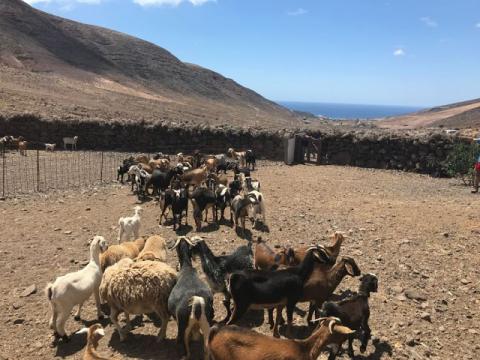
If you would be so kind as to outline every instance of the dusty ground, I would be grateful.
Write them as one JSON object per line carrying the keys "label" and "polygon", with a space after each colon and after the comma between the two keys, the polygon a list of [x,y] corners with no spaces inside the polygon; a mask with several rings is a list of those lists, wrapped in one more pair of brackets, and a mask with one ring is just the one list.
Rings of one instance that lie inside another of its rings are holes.
{"label": "dusty ground", "polygon": [[[342,254],[354,257],[363,272],[375,272],[379,278],[379,292],[371,297],[371,326],[375,341],[359,359],[479,359],[480,251],[479,197],[470,194],[469,189],[455,185],[454,180],[436,179],[411,174],[341,167],[287,166],[270,163],[263,165],[255,175],[259,178],[268,203],[268,217],[271,233],[262,235],[271,245],[325,242],[332,231],[342,230],[350,234],[342,249]],[[43,293],[44,284],[57,276],[81,267],[88,257],[87,241],[95,234],[104,235],[110,242],[116,238],[118,216],[130,214],[136,198],[130,194],[127,186],[114,185],[109,187],[26,198],[0,202],[0,264],[4,274],[0,287],[1,298],[0,325],[0,359],[50,359],[56,357],[79,358],[85,341],[84,336],[75,336],[71,343],[51,348],[52,336],[47,324],[50,309]],[[139,322],[127,342],[121,343],[106,319],[106,336],[99,347],[103,353],[137,359],[178,359],[175,343],[176,325],[170,321],[167,341],[157,344],[154,337],[158,329],[145,317],[145,323]],[[202,233],[216,253],[232,249],[247,242],[236,236],[230,227],[222,225],[219,229]],[[162,233],[168,240],[176,237],[170,227],[157,228],[158,206],[154,201],[144,204],[143,234]],[[243,324],[252,326],[260,332],[271,333],[259,313],[251,315]],[[82,313],[89,325],[95,319],[93,299]],[[339,289],[357,289],[358,280],[349,278],[344,280]],[[71,317],[67,323],[67,331],[72,332],[83,326]],[[36,284],[37,292],[27,297],[21,297],[24,288]],[[224,308],[216,297],[216,319],[224,318]],[[299,315],[295,315],[296,324],[302,327],[306,323]],[[405,293],[421,298],[426,300],[412,300]],[[170,263],[176,265],[176,257],[172,255]]]}

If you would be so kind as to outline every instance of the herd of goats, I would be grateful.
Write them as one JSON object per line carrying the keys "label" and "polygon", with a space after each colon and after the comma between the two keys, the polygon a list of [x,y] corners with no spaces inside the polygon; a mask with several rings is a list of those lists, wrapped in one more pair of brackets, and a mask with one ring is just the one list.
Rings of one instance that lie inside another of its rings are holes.
{"label": "herd of goats", "polygon": [[[45,151],[49,151],[54,152],[56,148],[56,143],[37,143],[39,142],[32,143],[28,141],[22,136],[15,137],[11,135],[7,135],[0,138],[0,150],[4,151],[8,149],[16,150],[23,156],[27,156],[27,150],[29,147],[29,145],[33,145],[37,146],[41,144],[45,147]],[[72,137],[66,137],[62,138],[64,151],[65,149],[66,151],[69,146],[71,150],[77,150],[78,136]]]}
{"label": "herd of goats", "polygon": [[[59,277],[45,288],[52,312],[49,324],[55,335],[55,343],[68,341],[64,326],[74,306],[79,305],[74,319],[80,320],[82,306],[94,293],[98,318],[102,318],[101,304],[107,304],[110,310],[110,320],[118,332],[121,341],[126,341],[131,328],[130,315],[156,314],[162,320],[157,340],[162,341],[166,336],[168,320],[173,317],[178,326],[177,342],[182,358],[191,359],[190,341],[203,339],[204,359],[217,360],[316,360],[322,351],[329,351],[329,359],[335,359],[342,350],[343,343],[348,341],[347,354],[354,358],[353,339],[361,340],[360,352],[364,352],[371,336],[369,299],[370,293],[377,291],[378,279],[374,274],[367,273],[360,277],[359,290],[335,299],[334,291],[346,276],[356,277],[362,274],[353,257],[339,256],[345,236],[339,232],[333,234],[330,244],[272,249],[260,237],[226,255],[215,255],[201,236],[178,236],[175,241],[167,241],[159,235],[140,237],[142,208],[136,205],[134,216],[120,218],[118,243],[108,246],[103,236],[95,236],[90,245],[90,261],[83,269]],[[260,189],[260,181],[250,178],[256,164],[254,151],[237,152],[230,148],[226,154],[207,156],[197,153],[189,156],[179,153],[173,162],[170,157],[159,154],[150,159],[146,156],[125,159],[118,169],[119,182],[127,174],[132,184],[132,190],[141,198],[151,195],[158,196],[161,210],[160,223],[172,211],[174,229],[182,224],[182,217],[187,224],[188,202],[192,203],[196,229],[200,232],[203,218],[211,208],[217,222],[219,210],[223,219],[225,209],[229,207],[231,223],[245,232],[245,219],[249,218],[254,226],[258,220],[265,224],[265,201]],[[273,336],[268,336],[234,324],[241,320],[249,310],[267,310]],[[87,333],[87,344],[83,360],[113,359],[98,354],[97,345],[106,332],[99,323],[79,331]],[[309,302],[307,321],[312,334],[307,339],[296,339],[292,330],[294,312],[298,312],[297,303]],[[214,325],[213,296],[216,292],[223,294],[226,317]],[[169,251],[176,251],[179,264],[176,270],[166,263]],[[193,264],[198,258],[207,282],[202,281]],[[282,313],[286,309],[285,337],[281,337],[279,327],[285,322]],[[126,325],[120,326],[118,319],[120,313],[124,313]],[[226,173],[231,170],[235,175],[230,182]]]}

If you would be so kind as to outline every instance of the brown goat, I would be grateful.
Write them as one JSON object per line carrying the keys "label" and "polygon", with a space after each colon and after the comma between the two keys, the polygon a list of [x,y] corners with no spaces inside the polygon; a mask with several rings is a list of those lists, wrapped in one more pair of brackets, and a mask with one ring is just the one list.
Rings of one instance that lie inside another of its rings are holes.
{"label": "brown goat", "polygon": [[129,242],[124,242],[118,245],[110,245],[105,252],[100,255],[100,264],[103,273],[106,268],[113,265],[122,259],[127,257],[131,259],[136,258],[143,249],[145,245],[145,239],[140,238],[136,240]]}
{"label": "brown goat", "polygon": [[207,158],[204,163],[208,171],[211,172],[215,170],[217,165],[217,161],[216,158]]}
{"label": "brown goat", "polygon": [[235,326],[228,326],[221,328],[215,326],[211,329],[209,337],[209,352],[212,360],[316,360],[322,351],[328,344],[342,342],[349,336],[355,332],[350,329],[341,325],[339,320],[335,318],[323,318],[318,320],[320,324],[310,337],[304,340],[279,339],[258,333],[252,330]]}
{"label": "brown goat", "polygon": [[112,360],[116,358],[110,357],[105,357],[100,355],[97,351],[98,343],[105,335],[104,329],[103,329],[102,325],[98,324],[92,324],[89,328],[85,328],[77,332],[77,334],[81,334],[87,332],[87,343],[84,354],[82,360]]}
{"label": "brown goat", "polygon": [[259,237],[256,244],[254,254],[254,265],[255,269],[266,270],[270,270],[275,269],[280,266],[291,266],[295,265],[295,259],[293,250],[283,247],[278,251],[273,250]]}
{"label": "brown goat", "polygon": [[198,186],[205,182],[207,178],[208,172],[206,167],[202,167],[200,168],[191,170],[180,176],[181,181],[188,187],[189,185]]}
{"label": "brown goat", "polygon": [[26,151],[28,146],[28,142],[24,141],[19,141],[18,144],[18,149],[20,153],[20,155],[27,156],[27,155]]}
{"label": "brown goat", "polygon": [[158,261],[167,262],[167,247],[166,242],[164,238],[158,235],[154,235],[149,237],[145,242],[144,247],[138,255],[136,259],[140,261],[150,260],[153,261]]}
{"label": "brown goat", "polygon": [[170,160],[168,159],[163,158],[161,159],[156,159],[158,160],[151,159],[148,163],[149,166],[153,169],[159,169],[163,171],[167,171],[170,167]]}
{"label": "brown goat", "polygon": [[149,157],[146,155],[140,155],[136,157],[135,158],[135,162],[138,163],[148,164],[149,160]]}
{"label": "brown goat", "polygon": [[[341,246],[345,238],[343,234],[339,232],[335,232],[331,237],[331,245],[324,246],[327,253],[332,259],[336,260],[340,252]],[[306,251],[310,246],[304,246],[297,249],[293,250],[295,259],[295,264],[300,263],[306,255]]]}

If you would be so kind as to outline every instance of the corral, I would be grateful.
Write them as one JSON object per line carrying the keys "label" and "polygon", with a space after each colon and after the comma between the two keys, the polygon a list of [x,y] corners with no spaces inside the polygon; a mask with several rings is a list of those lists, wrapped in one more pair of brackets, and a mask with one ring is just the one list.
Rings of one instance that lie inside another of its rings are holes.
{"label": "corral", "polygon": [[[325,243],[334,230],[344,230],[348,236],[340,254],[354,257],[363,272],[375,272],[379,278],[379,292],[371,297],[371,326],[374,337],[365,354],[357,354],[357,359],[447,359],[452,358],[477,359],[480,353],[478,320],[480,299],[479,277],[480,257],[478,214],[480,205],[467,189],[457,186],[450,180],[398,172],[329,166],[304,166],[288,167],[278,163],[261,162],[255,175],[262,183],[262,191],[267,199],[270,233],[253,232],[253,240],[260,234],[271,246]],[[118,218],[131,212],[138,199],[130,193],[128,185],[104,185],[79,191],[75,190],[6,200],[0,204],[2,234],[0,238],[1,266],[7,273],[0,286],[2,306],[0,336],[4,339],[0,348],[0,357],[7,359],[33,358],[50,359],[56,356],[79,359],[85,342],[85,336],[74,336],[70,343],[51,348],[52,337],[48,327],[49,306],[43,293],[44,284],[61,274],[80,268],[88,259],[88,242],[96,233],[105,236],[111,245],[116,239]],[[122,344],[108,320],[104,321],[106,336],[99,347],[102,352],[137,359],[177,359],[175,322],[170,322],[166,341],[156,344],[155,327],[145,315],[143,323],[136,321],[132,336]],[[238,237],[229,225],[208,226],[201,234],[215,253],[229,252],[246,241]],[[158,228],[159,206],[155,201],[144,203],[143,234],[160,234],[170,240],[176,237],[170,226]],[[262,312],[253,312],[241,323],[267,334],[271,334]],[[296,334],[305,336],[305,321],[297,313],[294,317]],[[95,322],[95,307],[92,299],[86,304],[83,317]],[[215,297],[216,320],[226,316],[220,297]],[[345,279],[338,290],[357,289],[357,279]],[[67,331],[71,332],[83,327],[71,317],[67,323]],[[34,284],[37,292],[23,298],[24,289]],[[177,258],[172,252],[168,262],[176,267]]]}

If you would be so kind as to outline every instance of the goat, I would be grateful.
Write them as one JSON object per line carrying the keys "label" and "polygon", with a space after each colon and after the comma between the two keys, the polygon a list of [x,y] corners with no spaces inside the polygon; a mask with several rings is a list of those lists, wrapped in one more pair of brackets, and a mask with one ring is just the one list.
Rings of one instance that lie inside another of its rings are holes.
{"label": "goat", "polygon": [[239,195],[242,190],[242,183],[239,177],[235,177],[233,181],[230,182],[228,186],[229,188],[230,195],[232,198],[232,200],[235,196]]}
{"label": "goat", "polygon": [[[334,316],[340,319],[345,325],[354,330],[363,332],[361,342],[360,352],[364,353],[371,335],[371,331],[368,323],[370,314],[370,310],[368,301],[371,292],[377,292],[378,288],[378,278],[373,274],[367,273],[360,278],[359,292],[351,296],[338,302],[325,302],[322,307],[322,313],[326,316]],[[353,360],[354,356],[353,345],[354,335],[348,337],[348,354]],[[341,347],[341,342],[336,345],[338,346],[334,346],[330,354],[329,360],[335,359]]]}
{"label": "goat", "polygon": [[105,332],[101,324],[96,323],[87,328],[86,327],[76,332],[76,334],[82,334],[87,333],[87,343],[84,354],[82,358],[84,360],[112,360],[112,357],[105,357],[100,355],[97,351],[98,344],[101,339],[105,336]]}
{"label": "goat", "polygon": [[206,167],[201,167],[203,168],[195,169],[191,170],[187,172],[180,176],[180,180],[184,183],[188,190],[189,185],[198,186],[199,186],[206,181],[208,172]]}
{"label": "goat", "polygon": [[123,185],[124,179],[124,175],[128,173],[131,166],[136,165],[136,163],[132,156],[131,158],[125,159],[123,160],[122,165],[120,165],[117,169],[117,181],[120,181]]}
{"label": "goat", "polygon": [[247,168],[250,168],[251,165],[253,172],[255,169],[256,161],[256,157],[253,151],[254,150],[247,150],[245,153],[245,160]]}
{"label": "goat", "polygon": [[19,143],[18,141],[18,148],[20,155],[27,156],[27,154],[28,142],[24,141],[20,141]]}
{"label": "goat", "polygon": [[241,168],[237,165],[233,170],[234,171],[234,175],[242,174],[246,177],[251,177],[251,173],[250,169],[246,168]]}
{"label": "goat", "polygon": [[128,174],[133,177],[132,185],[132,193],[134,189],[134,184],[136,187],[136,192],[139,199],[146,196],[148,185],[150,181],[151,175],[140,166],[140,165],[134,165],[129,168]]}
{"label": "goat", "polygon": [[233,148],[229,148],[227,152],[228,156],[239,161],[240,164],[243,168],[245,165],[245,152],[235,152]]}
{"label": "goat", "polygon": [[159,224],[160,226],[162,222],[162,218],[164,218],[166,222],[168,217],[169,211],[172,207],[176,194],[174,190],[172,189],[168,189],[160,193],[159,204],[162,211],[160,217]]}
{"label": "goat", "polygon": [[208,209],[212,208],[213,217],[216,222],[216,211],[215,207],[216,203],[216,198],[215,193],[211,190],[205,187],[197,187],[191,195],[191,199],[193,206],[193,215],[196,225],[196,230],[199,231],[201,230],[202,218],[203,211],[205,211],[205,221],[209,220],[208,219]]}
{"label": "goat", "polygon": [[255,190],[248,192],[247,197],[253,198],[254,200],[250,208],[250,218],[252,219],[254,225],[257,223],[259,215],[261,218],[262,224],[266,226],[266,213],[265,198],[263,194],[258,191]]}
{"label": "goat", "polygon": [[67,150],[67,145],[71,145],[71,150],[77,150],[78,135],[73,137],[65,137],[63,138],[64,150]]}
{"label": "goat", "polygon": [[127,240],[132,237],[135,239],[139,238],[141,223],[141,214],[144,210],[139,206],[134,207],[134,215],[130,217],[121,217],[118,222],[119,230],[118,243],[120,243],[123,239]]}
{"label": "goat", "polygon": [[232,198],[229,190],[225,185],[219,184],[215,191],[216,202],[216,206],[215,208],[216,214],[215,216],[218,220],[218,210],[220,210],[220,219],[224,221],[225,217],[224,214],[226,207],[230,207],[230,222],[233,222],[233,217],[231,209],[231,204]]}
{"label": "goat", "polygon": [[49,151],[54,152],[55,150],[56,144],[45,143],[45,151]]}
{"label": "goat", "polygon": [[153,172],[148,185],[152,185],[154,194],[159,194],[159,191],[164,191],[171,185],[172,179],[177,175],[178,171],[175,167],[175,169],[169,169],[168,171],[164,171],[156,168]]}
{"label": "goat", "polygon": [[172,248],[176,248],[180,265],[180,269],[177,282],[172,290],[168,299],[168,307],[169,313],[176,319],[178,328],[177,343],[182,346],[182,355],[186,353],[186,358],[190,360],[190,337],[198,338],[201,332],[204,339],[204,359],[208,360],[208,342],[209,330],[214,318],[213,299],[213,295],[207,284],[201,281],[192,265],[191,255],[192,242],[186,237],[179,237]]}
{"label": "goat", "polygon": [[75,318],[76,320],[80,320],[81,310],[84,302],[90,298],[93,292],[95,297],[98,318],[104,318],[100,308],[99,287],[102,277],[102,271],[100,265],[100,254],[107,249],[107,244],[105,240],[102,236],[95,236],[90,245],[90,262],[82,269],[57,278],[55,282],[47,284],[45,291],[52,310],[52,315],[49,321],[49,326],[53,330],[56,337],[61,337],[64,341],[68,341],[69,339],[65,332],[65,323],[70,315],[71,310],[75,305],[79,305]]}
{"label": "goat", "polygon": [[316,247],[311,247],[303,261],[299,265],[276,271],[260,270],[246,270],[239,272],[234,272],[229,279],[229,288],[234,304],[234,310],[227,324],[232,324],[244,315],[248,309],[264,309],[277,308],[277,319],[276,319],[273,332],[275,337],[279,337],[278,326],[279,319],[278,310],[284,306],[287,308],[287,337],[291,336],[293,313],[295,306],[302,298],[304,286],[307,281],[310,277],[314,268],[315,263],[330,263],[331,261],[327,255],[323,250]]}
{"label": "goat", "polygon": [[253,263],[252,259],[253,255],[251,242],[246,246],[242,246],[238,248],[230,255],[215,256],[202,238],[196,237],[191,240],[195,242],[192,250],[194,255],[200,257],[202,269],[205,274],[210,287],[214,293],[223,293],[224,297],[223,303],[227,312],[226,318],[222,321],[225,322],[230,318],[231,314],[230,304],[231,300],[231,296],[227,288],[226,280],[232,272],[244,270],[253,269]]}
{"label": "goat", "polygon": [[321,318],[316,320],[319,324],[317,328],[310,337],[304,340],[278,339],[247,329],[236,326],[231,326],[219,327],[216,325],[211,329],[208,342],[211,360],[316,360],[319,356],[321,351],[329,344],[342,341],[355,332],[345,326],[341,325],[339,319],[333,318]]}
{"label": "goat", "polygon": [[245,177],[243,181],[243,189],[245,193],[247,193],[253,191],[260,191],[260,181],[252,179],[251,177]]}
{"label": "goat", "polygon": [[[245,231],[245,220],[249,215],[250,207],[257,204],[257,201],[253,196],[236,195],[231,202],[231,210],[234,215],[234,224],[237,229],[240,221],[242,226],[243,231]],[[254,220],[250,218],[253,225]]]}
{"label": "goat", "polygon": [[204,161],[205,166],[210,173],[216,169],[217,161],[215,157],[213,158],[209,158]]}
{"label": "goat", "polygon": [[188,225],[188,194],[187,189],[183,188],[177,190],[173,190],[174,195],[172,203],[173,223],[173,230],[176,231],[176,223],[180,228],[183,214],[185,211],[185,225]]}
{"label": "goat", "polygon": [[260,270],[276,270],[280,266],[292,266],[296,265],[295,260],[293,249],[283,247],[277,252],[274,251],[259,237],[256,244],[254,254],[254,268]]}

